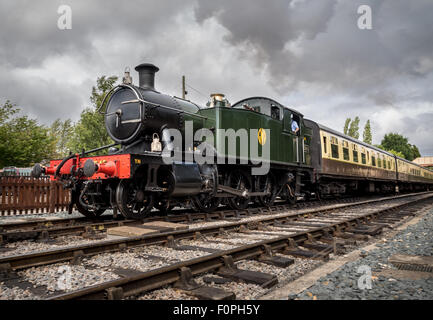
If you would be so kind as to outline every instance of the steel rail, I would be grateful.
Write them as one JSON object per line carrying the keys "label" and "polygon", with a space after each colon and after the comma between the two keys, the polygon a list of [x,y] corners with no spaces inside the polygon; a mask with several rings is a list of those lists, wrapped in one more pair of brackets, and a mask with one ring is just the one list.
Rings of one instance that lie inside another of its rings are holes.
{"label": "steel rail", "polygon": [[[189,223],[202,220],[206,221],[210,221],[214,219],[238,218],[244,216],[248,216],[252,214],[261,214],[265,211],[275,211],[290,210],[322,206],[331,204],[337,202],[335,199],[318,202],[300,202],[294,205],[284,203],[280,204],[276,203],[270,207],[252,207],[239,211],[227,209],[222,207],[215,211],[210,213],[202,212],[190,212],[186,209],[175,210],[172,214],[163,216],[151,216],[141,220],[129,220],[121,218],[116,220],[110,215],[104,215],[98,218],[76,217],[72,218],[58,219],[31,218],[30,221],[23,221],[0,224],[0,243],[50,237],[64,235],[69,235],[86,231],[87,226],[96,230],[102,230],[112,226],[131,225],[135,223],[158,221],[174,222],[181,223],[185,222]],[[346,203],[361,201],[358,197],[342,199]]]}
{"label": "steel rail", "polygon": [[[270,209],[268,208],[250,208],[242,211],[230,210],[222,210],[209,213],[189,213],[177,215],[155,216],[147,218],[143,220],[132,220],[112,219],[108,221],[103,221],[88,220],[85,218],[79,218],[63,219],[63,221],[52,220],[25,222],[0,225],[0,242],[10,242],[30,239],[43,238],[65,235],[77,234],[85,232],[90,229],[97,231],[105,230],[110,227],[121,226],[129,226],[138,225],[147,222],[157,221],[176,222],[185,222],[190,223],[196,221],[205,221],[220,220],[233,217],[238,218],[242,216],[248,216],[254,214],[260,214]],[[290,208],[288,205],[277,205],[270,208],[274,213],[284,211]],[[183,212],[185,210],[178,210]]]}
{"label": "steel rail", "polygon": [[[283,204],[276,203],[270,207],[252,207],[239,211],[227,209],[222,207],[215,211],[210,213],[200,212],[190,212],[186,209],[182,209],[176,210],[171,214],[163,216],[150,216],[142,220],[131,220],[120,218],[114,219],[112,215],[106,215],[96,218],[78,217],[58,219],[30,218],[29,221],[9,222],[0,224],[0,242],[7,242],[39,238],[45,238],[51,236],[68,235],[76,233],[85,232],[88,226],[96,230],[101,230],[111,226],[131,225],[135,223],[139,223],[156,221],[177,222],[186,222],[188,223],[202,220],[209,221],[213,219],[223,219],[232,217],[237,218],[257,213],[260,214],[264,212],[273,211],[290,210],[322,206],[331,204],[337,201],[336,199],[318,202],[300,202],[294,205],[282,203]],[[361,201],[358,197],[342,199],[346,203]]]}
{"label": "steel rail", "polygon": [[[95,218],[78,217],[74,218],[46,220],[37,220],[26,222],[22,222],[0,224],[0,243],[42,238],[47,238],[56,236],[78,234],[85,232],[90,228],[96,231],[100,231],[110,227],[126,225],[134,225],[146,222],[158,221],[190,223],[196,221],[209,221],[218,219],[220,220],[232,217],[237,218],[254,214],[262,214],[264,210],[269,211],[278,212],[298,208],[304,206],[316,205],[319,203],[313,202],[299,203],[297,207],[287,204],[276,204],[271,207],[253,207],[239,211],[222,208],[210,213],[201,212],[191,213],[186,209],[180,209],[175,211],[183,214],[174,214],[162,216],[151,216],[141,220],[113,219],[113,216],[101,216],[99,221]],[[346,202],[355,201],[351,199],[346,199]],[[318,205],[326,205],[322,203]]]}

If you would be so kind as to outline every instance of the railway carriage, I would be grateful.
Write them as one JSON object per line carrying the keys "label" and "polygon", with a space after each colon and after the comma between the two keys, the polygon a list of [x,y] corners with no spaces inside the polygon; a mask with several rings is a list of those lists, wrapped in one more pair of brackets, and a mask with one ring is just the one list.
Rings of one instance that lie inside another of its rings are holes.
{"label": "railway carriage", "polygon": [[431,187],[433,182],[432,177],[433,172],[414,163],[396,156],[388,152],[365,143],[310,120],[305,120],[313,129],[313,138],[316,142],[312,151],[312,157],[317,159],[314,165],[316,175],[315,179],[318,189],[318,193],[322,196],[339,195],[347,193],[374,192],[388,192],[418,190],[425,190]]}
{"label": "railway carriage", "polygon": [[433,176],[433,172],[432,171],[412,162],[402,158],[396,157],[397,164],[398,170],[397,174],[399,185],[399,189],[402,191],[406,190],[411,191],[424,190],[425,186],[431,184]]}

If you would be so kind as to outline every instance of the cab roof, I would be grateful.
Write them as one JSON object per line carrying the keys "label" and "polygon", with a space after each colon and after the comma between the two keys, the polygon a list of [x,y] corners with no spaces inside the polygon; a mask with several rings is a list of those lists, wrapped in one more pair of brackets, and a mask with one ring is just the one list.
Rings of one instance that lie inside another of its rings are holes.
{"label": "cab roof", "polygon": [[257,99],[261,99],[269,101],[272,104],[279,106],[285,109],[287,109],[293,113],[294,113],[302,117],[303,117],[303,114],[298,111],[285,106],[278,102],[270,98],[265,97],[261,96],[255,96],[247,98],[246,98],[239,101],[232,105],[232,108],[236,106],[244,103],[249,100]]}

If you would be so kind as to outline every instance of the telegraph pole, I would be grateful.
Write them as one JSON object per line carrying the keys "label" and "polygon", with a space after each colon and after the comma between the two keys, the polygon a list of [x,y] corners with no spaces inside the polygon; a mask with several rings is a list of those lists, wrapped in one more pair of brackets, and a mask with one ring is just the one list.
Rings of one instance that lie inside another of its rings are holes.
{"label": "telegraph pole", "polygon": [[185,99],[186,90],[185,85],[185,77],[183,74],[182,79],[182,98]]}

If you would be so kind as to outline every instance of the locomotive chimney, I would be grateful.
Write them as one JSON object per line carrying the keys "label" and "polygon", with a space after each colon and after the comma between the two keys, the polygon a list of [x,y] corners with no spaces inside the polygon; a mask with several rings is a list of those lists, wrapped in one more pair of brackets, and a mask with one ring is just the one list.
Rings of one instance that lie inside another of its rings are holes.
{"label": "locomotive chimney", "polygon": [[139,86],[144,89],[151,90],[155,90],[154,86],[155,74],[155,73],[159,71],[159,68],[152,64],[147,63],[143,63],[135,67],[135,69],[139,74]]}

